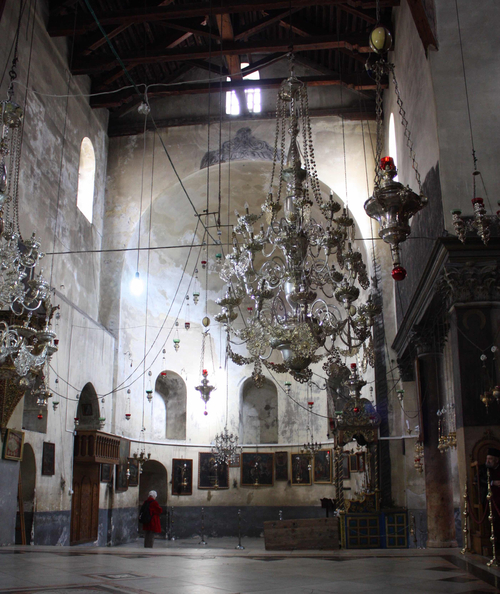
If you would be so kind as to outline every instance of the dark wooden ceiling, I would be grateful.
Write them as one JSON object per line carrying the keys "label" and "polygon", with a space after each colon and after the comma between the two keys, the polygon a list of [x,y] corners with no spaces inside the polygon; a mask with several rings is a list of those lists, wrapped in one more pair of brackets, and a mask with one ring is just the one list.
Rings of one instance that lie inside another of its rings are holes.
{"label": "dark wooden ceiling", "polygon": [[[292,43],[297,60],[310,67],[312,76],[305,78],[309,85],[342,85],[362,91],[369,98],[374,92],[374,82],[366,73],[365,65],[370,49],[367,41],[368,33],[375,23],[375,0],[216,0],[197,2],[187,0],[51,0],[48,32],[52,37],[65,36],[69,38],[71,53],[71,69],[74,75],[88,74],[92,81],[92,93],[100,93],[130,87],[116,93],[99,95],[91,99],[91,106],[108,108],[117,115],[142,100],[132,82],[143,93],[145,85],[166,84],[181,80],[190,71],[196,68],[232,78],[223,84],[223,90],[235,89],[240,93],[250,82],[241,80],[244,75],[284,58]],[[172,95],[217,92],[220,86],[196,81],[170,87],[151,87],[148,91],[149,98]],[[382,19],[390,23],[391,8],[399,5],[399,0],[380,0]],[[282,80],[261,78],[261,88],[277,88]],[[250,62],[250,66],[242,71],[240,61]],[[201,78],[208,78],[205,71]]]}

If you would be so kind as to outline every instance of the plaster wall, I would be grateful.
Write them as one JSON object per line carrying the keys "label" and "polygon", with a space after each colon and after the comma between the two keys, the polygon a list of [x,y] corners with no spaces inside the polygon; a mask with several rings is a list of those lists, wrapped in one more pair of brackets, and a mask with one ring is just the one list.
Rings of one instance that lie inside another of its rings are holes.
{"label": "plaster wall", "polygon": [[[214,300],[222,295],[222,284],[215,265],[215,252],[227,250],[225,245],[201,249],[203,234],[199,229],[194,233],[196,218],[183,189],[177,182],[158,138],[149,133],[144,136],[113,138],[110,145],[104,241],[108,248],[128,247],[126,254],[106,256],[105,280],[101,290],[103,320],[113,332],[119,331],[116,374],[117,395],[114,431],[136,440],[142,425],[152,458],[161,462],[170,473],[172,457],[194,459],[194,476],[197,472],[197,452],[210,443],[226,422],[226,372],[224,368],[225,338],[212,318],[219,309]],[[370,146],[370,128],[358,122],[344,122],[346,158],[344,163],[342,125],[338,118],[312,121],[319,175],[325,192],[331,187],[349,207],[357,221],[357,237],[370,238],[370,226],[362,209],[367,193],[363,134],[366,148]],[[217,209],[219,167],[199,170],[201,160],[207,149],[207,128],[202,126],[162,129],[161,137],[198,213],[207,207],[207,179],[209,175],[208,210]],[[187,388],[187,430],[185,443],[156,439],[152,407],[143,397],[149,369],[156,378],[162,369],[172,370],[185,380]],[[270,162],[235,161],[220,167],[222,198],[221,221],[234,223],[233,209],[242,210],[246,200],[256,213],[267,192],[271,168]],[[319,497],[334,497],[333,484],[299,488],[277,483],[273,489],[231,489],[209,495],[195,490],[192,497],[176,496],[179,506],[197,506],[214,496],[213,504],[292,505],[319,505]],[[278,445],[265,447],[265,451],[279,451],[294,443],[296,451],[310,437],[307,431],[307,412],[285,395],[282,385],[286,378],[272,375],[268,378],[276,385],[278,394]],[[252,367],[239,367],[229,362],[228,431],[239,432],[241,386],[251,374]],[[204,367],[208,369],[210,382],[217,387],[207,405],[207,416],[195,386],[200,383],[202,334],[201,319],[207,311],[212,321],[205,349]],[[327,431],[326,391],[314,387],[315,412],[321,415],[313,420],[314,439],[324,441]],[[192,278],[195,267],[199,272],[201,295],[198,306],[190,301],[190,330],[184,330],[186,293],[193,293]],[[248,122],[254,136],[273,144],[273,131],[267,122]],[[138,268],[145,285],[143,294],[137,298],[130,293],[129,284]],[[307,401],[306,390],[294,382],[292,397],[305,406]],[[211,150],[218,144],[218,126],[211,126]],[[355,246],[362,250],[365,261],[369,266],[365,241],[356,241]],[[180,346],[178,353],[173,348],[177,317]],[[152,246],[152,251],[136,253],[140,231],[140,247]],[[230,127],[224,124],[222,140],[229,138]],[[367,154],[367,169],[373,170],[373,159]],[[208,272],[201,269],[200,260],[208,261]],[[128,405],[131,411],[131,421],[124,421]],[[231,481],[239,476],[237,469],[231,469]],[[253,452],[257,445],[247,444],[244,450]],[[221,241],[226,244],[226,230],[223,226]],[[347,170],[347,190],[344,177],[344,165]],[[228,206],[229,174],[231,192]],[[315,370],[322,376],[321,364]],[[235,347],[243,355],[246,349]],[[325,384],[319,376],[318,386]],[[142,216],[139,231],[139,212]]]}
{"label": "plaster wall", "polygon": [[[75,79],[69,75],[67,63],[69,53],[66,40],[51,40],[47,34],[48,2],[34,3],[25,3],[19,42],[19,60],[14,99],[24,108],[25,114],[21,161],[19,205],[21,231],[25,238],[35,231],[46,254],[40,267],[55,290],[52,303],[61,306],[52,323],[59,340],[59,352],[55,354],[46,375],[52,397],[46,412],[47,432],[25,431],[25,441],[32,446],[36,461],[35,542],[66,544],[69,540],[69,522],[71,502],[73,435],[77,396],[87,382],[92,382],[99,394],[106,394],[113,387],[114,337],[98,323],[101,256],[91,252],[101,248],[107,155],[107,111],[92,111],[88,105],[89,79],[82,77]],[[93,224],[89,223],[76,206],[80,145],[84,136],[91,139],[96,155],[96,167]],[[0,544],[13,544],[19,463],[1,460],[0,498],[6,519],[0,528]],[[8,0],[0,24],[0,62],[10,67],[9,53],[12,47],[21,2]],[[55,443],[56,471],[54,476],[41,476],[43,441]],[[8,423],[8,427],[22,429],[22,400]],[[112,416],[112,399],[108,398],[104,405],[109,430]],[[4,77],[0,84],[1,98],[6,96],[8,78]],[[105,493],[101,490],[101,505],[105,506]],[[54,401],[60,402],[56,410],[51,406]],[[51,531],[50,539],[45,539],[46,530]],[[53,251],[66,253],[51,257]]]}
{"label": "plaster wall", "polygon": [[[441,0],[436,3],[436,14],[439,50],[429,54],[429,63],[435,98],[441,169],[441,179],[446,229],[453,234],[450,209],[461,208],[464,215],[472,215],[472,207],[470,201],[473,197],[473,168],[471,140],[469,126],[455,2],[451,0]],[[493,0],[470,4],[462,0],[458,0],[458,6],[465,67],[469,97],[471,120],[478,166],[484,180],[486,191],[478,179],[477,195],[483,197],[490,215],[495,213],[497,207],[492,196],[488,202],[486,192],[493,195],[493,189],[499,184],[499,172],[496,164],[500,147],[500,119],[497,111],[500,74],[500,62],[496,45],[500,20],[500,5]]]}

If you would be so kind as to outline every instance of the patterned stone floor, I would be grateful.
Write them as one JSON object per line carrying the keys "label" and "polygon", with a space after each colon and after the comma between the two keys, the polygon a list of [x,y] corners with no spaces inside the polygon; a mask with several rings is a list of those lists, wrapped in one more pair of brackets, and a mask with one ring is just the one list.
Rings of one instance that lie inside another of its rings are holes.
{"label": "patterned stone floor", "polygon": [[179,540],[174,542],[156,541],[154,550],[144,549],[142,541],[111,548],[85,547],[11,547],[0,549],[0,593],[47,594],[320,594],[473,594],[500,593],[500,569],[486,567],[484,559],[470,555],[462,556],[457,549],[425,550],[353,550],[334,552],[318,551],[266,552],[261,539],[243,539],[244,550],[235,550],[235,539],[210,539],[205,547],[197,539]]}

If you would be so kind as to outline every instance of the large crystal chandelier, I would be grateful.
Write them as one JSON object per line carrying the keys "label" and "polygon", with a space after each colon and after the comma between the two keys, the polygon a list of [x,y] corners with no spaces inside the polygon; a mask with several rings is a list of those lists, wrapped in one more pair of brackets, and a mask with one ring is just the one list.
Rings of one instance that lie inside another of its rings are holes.
{"label": "large crystal chandelier", "polygon": [[[228,284],[226,295],[217,301],[223,310],[215,319],[225,324],[228,334],[228,356],[239,365],[255,363],[254,380],[262,382],[262,363],[276,372],[289,372],[297,381],[307,382],[312,374],[310,365],[326,358],[324,369],[328,374],[341,364],[341,356],[354,356],[364,346],[366,358],[372,363],[371,330],[376,309],[371,300],[358,306],[354,305],[360,295],[360,288],[367,289],[370,282],[360,253],[353,250],[354,221],[333,197],[324,198],[321,194],[314,153],[306,87],[293,73],[293,56],[290,56],[290,76],[282,83],[278,96],[274,156],[270,190],[260,214],[252,214],[246,204],[244,215],[237,214],[237,223],[233,232],[233,247],[221,269],[220,277]],[[235,325],[239,307],[245,298],[249,298],[254,302],[243,328]],[[231,335],[246,343],[250,356],[245,358],[231,349]],[[271,363],[269,359],[275,350],[282,354],[282,364]],[[277,190],[273,193],[276,168],[279,168]],[[257,233],[253,227],[260,220],[260,229]],[[338,348],[334,344],[337,338],[342,345]],[[286,151],[287,131],[290,137]]]}
{"label": "large crystal chandelier", "polygon": [[235,461],[236,457],[239,452],[238,441],[238,437],[232,433],[228,433],[227,425],[220,434],[216,434],[213,447],[212,448],[212,453],[217,464],[228,464],[231,462]]}
{"label": "large crystal chandelier", "polygon": [[7,99],[0,102],[1,117],[0,158],[0,362],[2,378],[26,378],[20,383],[28,385],[35,375],[39,374],[45,364],[58,349],[56,335],[50,328],[50,321],[54,312],[50,302],[50,286],[40,273],[36,275],[35,268],[43,255],[40,243],[33,234],[29,240],[23,240],[19,227],[19,202],[18,197],[23,117],[23,109],[13,101],[13,91],[16,72],[17,57],[14,57],[10,73],[10,83],[7,94]]}

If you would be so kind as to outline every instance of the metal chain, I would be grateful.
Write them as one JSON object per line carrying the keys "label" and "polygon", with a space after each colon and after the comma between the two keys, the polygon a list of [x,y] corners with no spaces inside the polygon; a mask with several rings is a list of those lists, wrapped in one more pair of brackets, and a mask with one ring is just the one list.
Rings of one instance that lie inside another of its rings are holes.
{"label": "metal chain", "polygon": [[397,99],[397,103],[399,107],[399,112],[404,129],[404,135],[406,139],[406,143],[412,160],[412,166],[415,172],[416,179],[420,194],[421,192],[421,179],[416,159],[416,155],[413,146],[413,141],[411,138],[411,133],[409,129],[409,126],[398,85],[395,74],[394,64],[388,62],[387,67],[390,73],[391,73]]}
{"label": "metal chain", "polygon": [[269,194],[272,196],[275,173],[276,164],[278,156],[278,146],[280,127],[280,119],[279,115],[280,103],[280,93],[278,92],[276,100],[276,120],[275,133],[274,148],[271,178],[269,189]]}
{"label": "metal chain", "polygon": [[314,148],[310,118],[308,117],[309,111],[308,94],[305,85],[301,90],[301,100],[303,104],[303,119],[306,123],[307,129],[307,141],[304,135],[304,147],[308,149],[308,153],[310,157],[310,166],[308,169],[309,173],[310,171],[313,194],[315,200],[320,207],[323,202],[321,195],[320,186],[316,165]]}
{"label": "metal chain", "polygon": [[204,365],[205,351],[205,344],[207,333],[208,332],[204,332],[202,335],[202,345],[201,349],[200,366],[200,375],[201,377],[202,373]]}
{"label": "metal chain", "polygon": [[380,184],[381,178],[381,173],[380,162],[382,153],[383,143],[382,139],[383,135],[382,125],[383,123],[383,101],[381,80],[385,62],[381,58],[374,66],[374,71],[376,83],[376,146],[375,169],[375,185],[377,188]]}

